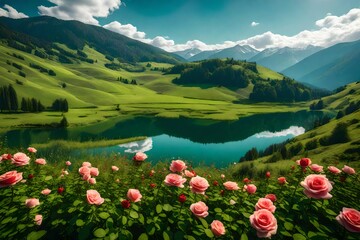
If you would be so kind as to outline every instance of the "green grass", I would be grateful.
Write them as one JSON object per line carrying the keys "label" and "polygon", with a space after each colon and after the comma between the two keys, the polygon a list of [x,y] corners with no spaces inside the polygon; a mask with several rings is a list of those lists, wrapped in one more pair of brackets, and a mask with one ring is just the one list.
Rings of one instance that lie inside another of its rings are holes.
{"label": "green grass", "polygon": [[261,78],[266,79],[267,79],[282,80],[284,76],[281,74],[273,71],[268,68],[264,67],[260,65],[257,65],[257,69]]}

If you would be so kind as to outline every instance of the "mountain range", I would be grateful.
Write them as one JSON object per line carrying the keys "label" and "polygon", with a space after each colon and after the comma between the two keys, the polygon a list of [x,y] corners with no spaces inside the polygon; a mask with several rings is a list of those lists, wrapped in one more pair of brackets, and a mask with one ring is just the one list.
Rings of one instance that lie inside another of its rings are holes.
{"label": "mountain range", "polygon": [[169,53],[163,50],[119,34],[98,26],[90,25],[77,21],[66,21],[46,16],[28,18],[15,19],[0,17],[0,22],[1,28],[0,37],[15,37],[15,40],[21,43],[25,39],[30,40],[31,43],[39,46],[39,44],[35,44],[41,42],[40,46],[49,45],[54,42],[64,44],[71,49],[80,50],[86,45],[96,48],[96,50],[104,54],[121,60],[127,62],[152,61],[157,62],[173,63],[174,64],[184,60],[184,59],[175,54]]}

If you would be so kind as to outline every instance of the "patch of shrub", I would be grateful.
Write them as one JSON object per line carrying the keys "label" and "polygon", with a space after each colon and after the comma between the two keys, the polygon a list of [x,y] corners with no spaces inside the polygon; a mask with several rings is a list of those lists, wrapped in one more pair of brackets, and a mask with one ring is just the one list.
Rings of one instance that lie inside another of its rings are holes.
{"label": "patch of shrub", "polygon": [[305,144],[305,149],[308,150],[316,149],[318,145],[318,139],[314,139],[309,141]]}

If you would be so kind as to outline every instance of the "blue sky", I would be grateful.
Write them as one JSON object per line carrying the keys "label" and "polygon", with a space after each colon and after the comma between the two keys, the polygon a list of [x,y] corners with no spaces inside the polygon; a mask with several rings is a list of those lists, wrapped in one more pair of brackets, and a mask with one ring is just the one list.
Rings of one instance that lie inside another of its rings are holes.
{"label": "blue sky", "polygon": [[[67,20],[74,19],[87,23],[102,26],[108,29],[147,43],[157,46],[169,51],[181,50],[191,47],[197,47],[203,50],[208,50],[222,48],[240,44],[248,44],[259,49],[271,47],[303,47],[309,44],[324,46],[328,46],[338,42],[356,40],[360,38],[360,0],[232,0],[102,0],[0,0],[0,15],[16,18],[16,17],[48,15]],[[336,34],[335,38],[330,36]]]}

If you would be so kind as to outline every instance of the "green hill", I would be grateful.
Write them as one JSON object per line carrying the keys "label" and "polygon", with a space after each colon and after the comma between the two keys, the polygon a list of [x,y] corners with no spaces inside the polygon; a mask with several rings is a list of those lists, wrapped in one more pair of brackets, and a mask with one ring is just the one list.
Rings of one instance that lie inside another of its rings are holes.
{"label": "green hill", "polygon": [[[46,54],[51,54],[49,47],[52,43],[59,43],[64,44],[71,49],[78,50],[82,50],[86,44],[95,49],[102,54],[118,58],[122,61],[132,62],[149,61],[175,63],[182,61],[182,58],[174,54],[168,53],[160,49],[144,43],[131,39],[127,37],[97,26],[89,25],[76,21],[66,21],[46,16],[29,18],[15,19],[0,17],[0,23],[3,25],[0,29],[0,36],[26,44],[31,48],[32,43],[38,47],[45,47]],[[21,33],[27,35],[24,40]],[[13,30],[17,33],[12,33]]]}

